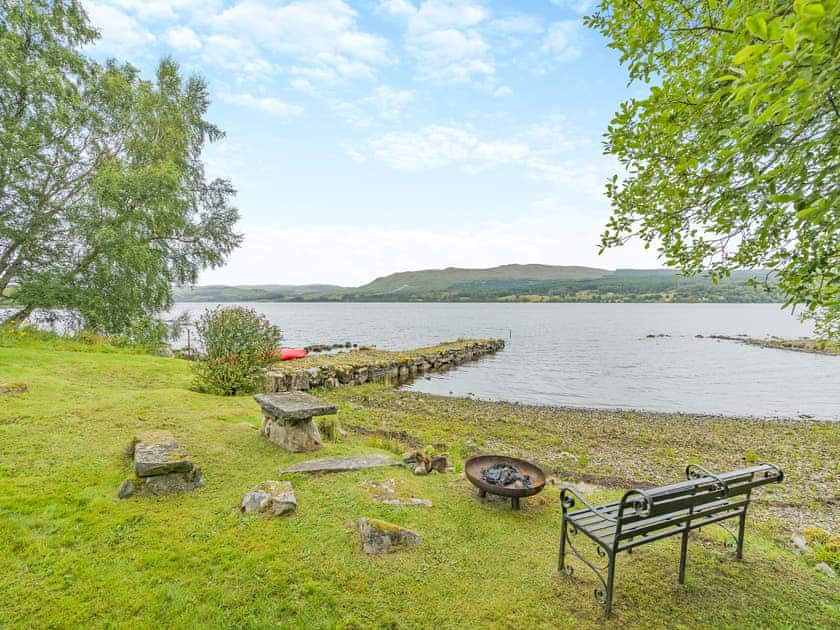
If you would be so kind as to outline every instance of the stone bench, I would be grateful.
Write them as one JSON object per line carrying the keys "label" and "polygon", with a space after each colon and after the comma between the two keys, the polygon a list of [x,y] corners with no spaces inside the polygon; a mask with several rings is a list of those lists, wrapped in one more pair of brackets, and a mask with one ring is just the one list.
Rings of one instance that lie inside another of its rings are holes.
{"label": "stone bench", "polygon": [[301,452],[312,451],[322,447],[321,436],[313,418],[317,416],[337,414],[337,407],[322,401],[306,393],[296,391],[270,394],[257,394],[255,399],[262,409],[263,419],[261,434],[273,443],[278,445],[291,452]]}
{"label": "stone bench", "polygon": [[169,433],[161,431],[154,431],[133,439],[127,452],[133,458],[135,475],[124,481],[118,492],[118,497],[122,499],[138,495],[157,495],[189,491],[202,487],[205,483],[204,477],[200,470],[195,467],[185,451]]}

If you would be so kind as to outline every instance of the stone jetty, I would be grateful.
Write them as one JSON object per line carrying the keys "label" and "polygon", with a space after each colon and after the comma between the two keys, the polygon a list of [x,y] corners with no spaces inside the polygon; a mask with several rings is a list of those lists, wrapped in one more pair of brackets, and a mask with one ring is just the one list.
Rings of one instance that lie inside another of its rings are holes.
{"label": "stone jetty", "polygon": [[370,382],[404,383],[430,372],[444,371],[494,353],[504,348],[505,342],[500,339],[484,340],[462,340],[441,344],[437,346],[408,351],[362,350],[285,362],[268,371],[264,380],[263,389],[267,392],[303,391],[318,387],[335,388],[341,385],[359,385]]}

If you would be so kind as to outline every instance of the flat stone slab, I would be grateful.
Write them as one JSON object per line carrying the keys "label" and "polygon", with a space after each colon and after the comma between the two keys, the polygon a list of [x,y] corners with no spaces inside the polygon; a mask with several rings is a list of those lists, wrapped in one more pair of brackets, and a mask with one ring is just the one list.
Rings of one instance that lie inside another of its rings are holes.
{"label": "flat stone slab", "polygon": [[254,397],[265,414],[281,420],[292,421],[304,421],[316,416],[336,414],[338,410],[336,406],[325,402],[309,394],[297,391],[271,394],[258,394]]}
{"label": "flat stone slab", "polygon": [[173,440],[160,443],[152,443],[138,442],[134,448],[135,473],[139,477],[148,477],[178,472],[187,473],[193,469],[193,463],[188,459],[186,451]]}
{"label": "flat stone slab", "polygon": [[388,456],[375,454],[355,457],[333,457],[302,461],[289,467],[279,470],[280,474],[303,472],[342,472],[381,467],[396,466],[401,464]]}

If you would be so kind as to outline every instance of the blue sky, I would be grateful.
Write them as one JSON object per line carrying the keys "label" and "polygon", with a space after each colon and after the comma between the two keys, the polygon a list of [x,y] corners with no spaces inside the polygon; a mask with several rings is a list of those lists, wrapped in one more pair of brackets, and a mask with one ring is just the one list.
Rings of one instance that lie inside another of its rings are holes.
{"label": "blue sky", "polygon": [[612,268],[657,266],[654,254],[635,243],[599,256],[596,242],[610,211],[602,186],[618,165],[601,151],[601,136],[619,103],[643,88],[626,84],[626,72],[602,39],[582,25],[582,17],[593,3],[586,0],[457,1],[453,0],[240,0],[82,0],[102,38],[89,51],[94,57],[128,60],[148,74],[162,55],[172,55],[186,70],[206,77],[214,100],[209,115],[228,135],[205,152],[209,175],[229,177],[237,188],[245,243],[222,269],[205,271],[200,282],[238,284],[323,282],[356,285],[395,271],[449,266],[480,267],[509,263],[578,264]]}

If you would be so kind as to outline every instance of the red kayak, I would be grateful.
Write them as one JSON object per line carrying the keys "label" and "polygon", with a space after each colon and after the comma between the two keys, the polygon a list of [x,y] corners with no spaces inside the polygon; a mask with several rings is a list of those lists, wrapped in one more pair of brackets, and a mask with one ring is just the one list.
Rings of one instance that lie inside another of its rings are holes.
{"label": "red kayak", "polygon": [[282,348],[274,352],[274,357],[282,361],[297,359],[306,357],[308,353],[306,349],[302,348]]}

